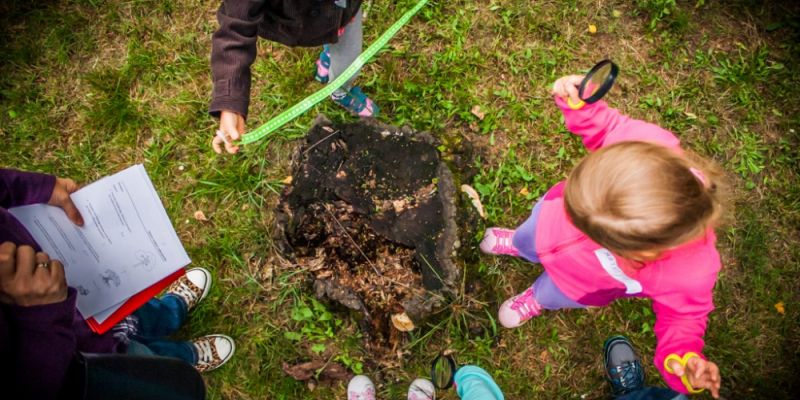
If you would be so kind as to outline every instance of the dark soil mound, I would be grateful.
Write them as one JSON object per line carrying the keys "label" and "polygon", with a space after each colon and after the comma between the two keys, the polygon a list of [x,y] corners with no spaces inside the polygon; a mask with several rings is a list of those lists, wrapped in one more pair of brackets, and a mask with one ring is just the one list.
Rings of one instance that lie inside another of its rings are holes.
{"label": "dark soil mound", "polygon": [[319,118],[294,156],[292,168],[293,182],[288,186],[281,200],[278,219],[287,255],[312,273],[317,297],[334,301],[363,315],[360,326],[373,341],[384,342],[397,337],[397,330],[406,330],[411,327],[405,317],[417,324],[446,305],[446,296],[456,294],[460,273],[452,260],[459,245],[456,224],[456,191],[451,172],[441,160],[434,141],[429,135],[366,122],[338,126]]}

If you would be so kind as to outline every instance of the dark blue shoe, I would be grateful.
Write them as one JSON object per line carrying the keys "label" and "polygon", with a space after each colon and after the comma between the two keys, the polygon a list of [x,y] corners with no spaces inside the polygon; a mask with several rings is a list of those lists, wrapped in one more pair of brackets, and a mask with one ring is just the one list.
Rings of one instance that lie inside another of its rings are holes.
{"label": "dark blue shoe", "polygon": [[606,340],[604,346],[604,357],[606,373],[606,378],[610,382],[614,396],[620,396],[642,388],[643,388],[645,380],[645,374],[639,358],[629,340],[623,336],[615,336]]}

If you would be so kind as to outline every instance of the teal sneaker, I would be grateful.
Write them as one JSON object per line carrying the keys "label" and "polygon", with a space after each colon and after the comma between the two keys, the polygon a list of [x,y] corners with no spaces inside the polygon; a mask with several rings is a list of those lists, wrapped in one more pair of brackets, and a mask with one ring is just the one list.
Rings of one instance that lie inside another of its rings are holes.
{"label": "teal sneaker", "polygon": [[323,84],[327,84],[329,81],[331,58],[330,60],[330,52],[329,45],[323,45],[323,49],[319,56],[318,60],[316,62],[315,80]]}
{"label": "teal sneaker", "polygon": [[376,117],[379,112],[379,107],[372,102],[361,90],[358,86],[354,86],[348,92],[339,95],[335,94],[331,96],[332,100],[355,115],[362,117]]}

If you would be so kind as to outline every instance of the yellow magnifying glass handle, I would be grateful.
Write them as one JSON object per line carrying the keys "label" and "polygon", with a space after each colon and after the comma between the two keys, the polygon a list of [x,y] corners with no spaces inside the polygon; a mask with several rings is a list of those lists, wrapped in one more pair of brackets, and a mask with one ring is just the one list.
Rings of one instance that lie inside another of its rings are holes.
{"label": "yellow magnifying glass handle", "polygon": [[[670,366],[670,361],[676,361],[685,368],[688,361],[691,357],[699,357],[699,355],[693,352],[687,352],[682,358],[675,354],[674,353],[669,355],[665,358],[664,363],[665,370],[669,373],[674,374],[674,372]],[[700,393],[704,391],[704,389],[697,389],[693,387],[689,381],[688,376],[688,372],[684,371],[684,375],[680,377],[681,381],[686,388],[689,393],[695,394]]]}
{"label": "yellow magnifying glass handle", "polygon": [[577,110],[582,108],[586,103],[582,100],[577,103],[577,104],[572,102],[571,98],[567,97],[567,105],[573,110]]}

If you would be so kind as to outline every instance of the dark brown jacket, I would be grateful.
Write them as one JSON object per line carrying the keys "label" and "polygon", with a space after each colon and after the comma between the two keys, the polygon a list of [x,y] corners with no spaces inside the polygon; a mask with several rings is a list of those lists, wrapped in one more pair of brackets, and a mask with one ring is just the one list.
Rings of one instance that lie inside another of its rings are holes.
{"label": "dark brown jacket", "polygon": [[249,104],[251,79],[250,68],[256,56],[256,40],[260,37],[290,46],[319,46],[326,43],[336,43],[338,39],[338,30],[349,22],[360,8],[361,0],[347,0],[346,8],[338,7],[333,0],[224,0],[217,13],[220,28],[212,35],[211,65],[213,84],[212,100],[209,109],[210,114],[218,118],[222,109],[238,112],[246,117]]}

